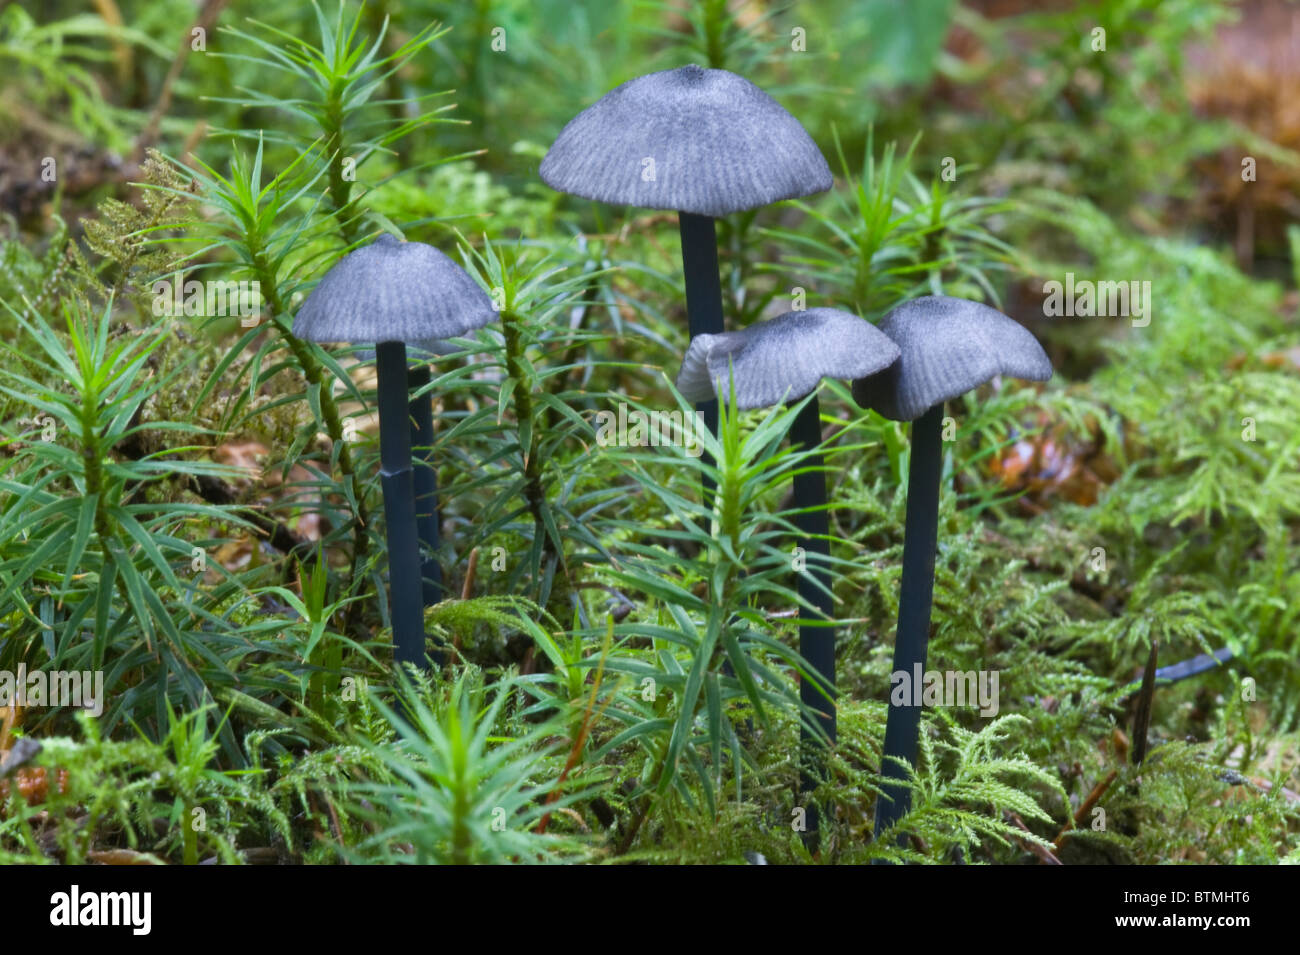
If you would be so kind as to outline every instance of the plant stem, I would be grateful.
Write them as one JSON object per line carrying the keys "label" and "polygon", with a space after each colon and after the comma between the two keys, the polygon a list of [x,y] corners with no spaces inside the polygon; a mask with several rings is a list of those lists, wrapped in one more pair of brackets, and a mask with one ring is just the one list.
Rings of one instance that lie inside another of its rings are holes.
{"label": "plant stem", "polygon": [[534,380],[524,369],[523,350],[519,328],[520,316],[507,308],[500,313],[504,335],[507,372],[515,382],[512,394],[524,463],[524,494],[535,525],[534,531],[535,539],[540,540],[543,554],[553,550],[546,528],[543,512],[545,505],[545,493],[542,482],[542,464],[540,458],[540,431],[536,426],[531,388]]}
{"label": "plant stem", "polygon": [[[319,405],[326,431],[338,451],[339,471],[349,483],[356,510],[357,523],[354,529],[350,581],[358,580],[368,555],[369,514],[362,485],[355,468],[350,446],[344,435],[341,417],[331,389],[323,383],[323,368],[307,344],[293,335],[286,321],[287,313],[279,293],[275,273],[260,250],[250,250],[254,275],[259,280],[261,288],[266,289],[271,322],[292,353],[309,385],[317,387]],[[349,623],[354,622],[359,601],[350,605],[347,618]]]}
{"label": "plant stem", "polygon": [[[825,509],[827,502],[825,475],[822,470],[822,456],[819,451],[809,455],[793,477],[793,494],[796,508],[803,512],[796,515],[795,522],[804,536],[799,541],[807,563],[797,579],[798,595],[827,619],[833,615],[829,566],[829,518]],[[802,704],[818,713],[817,726],[832,745],[836,738],[836,715],[834,703],[826,700],[817,684],[833,696],[835,684],[835,632],[829,627],[800,626],[798,648],[817,680],[802,680],[800,690]],[[821,445],[820,404],[815,392],[796,417],[789,436],[792,445],[810,451]],[[814,748],[820,751],[825,744],[808,726],[801,725],[801,749],[808,758],[801,776],[800,792],[809,792],[815,787],[820,770],[824,769],[825,752],[813,755]],[[808,806],[807,834],[810,841],[816,839],[819,827],[817,806]]]}
{"label": "plant stem", "polygon": [[416,516],[410,440],[409,409],[406,388],[406,344],[399,342],[379,342],[376,347],[377,391],[380,426],[381,477],[385,509],[390,591],[390,607],[396,663],[412,663],[425,668],[425,640],[420,582],[420,556],[416,533]]}
{"label": "plant stem", "polygon": [[[724,330],[721,287],[717,253],[715,222],[712,217],[680,212],[679,219],[689,333],[692,340],[699,334],[717,334]],[[718,435],[718,404],[716,400],[696,403],[696,410],[701,414],[710,433]],[[707,506],[714,487],[713,481],[707,475],[703,480],[704,502]],[[716,463],[706,451],[701,458],[707,466]]]}
{"label": "plant stem", "polygon": [[326,132],[325,157],[329,165],[328,185],[332,206],[332,212],[345,243],[350,246],[356,242],[357,236],[356,210],[351,198],[351,182],[344,178],[343,167],[345,142],[343,132],[344,114],[341,100],[342,92],[338,89],[331,89],[326,110],[326,120],[323,125]]}
{"label": "plant stem", "polygon": [[[937,535],[938,500],[942,458],[941,441],[943,403],[929,409],[913,423],[901,589],[893,673],[905,673],[914,691],[919,684],[925,667],[931,615]],[[891,704],[887,720],[881,772],[886,782],[876,808],[875,837],[896,823],[910,808],[910,789],[907,784],[907,766],[915,766],[921,710],[910,697],[901,705]],[[907,838],[899,835],[900,845]]]}
{"label": "plant stem", "polygon": [[[106,485],[103,454],[105,450],[99,437],[99,394],[93,383],[83,377],[80,414],[81,442],[86,497],[95,497],[94,529],[102,552],[105,565],[111,560],[116,560],[119,541],[116,525],[109,516],[107,509],[111,502],[106,500],[108,489]],[[134,613],[134,604],[123,573],[114,573],[114,585],[125,606]],[[149,637],[149,624],[147,620],[139,620],[148,652],[160,660]],[[122,552],[129,557],[129,552],[123,547]],[[96,665],[103,664],[97,658]],[[105,568],[101,565],[101,576]]]}
{"label": "plant stem", "polygon": [[[433,446],[435,438],[432,414],[432,396],[427,390],[410,401],[411,431],[410,439],[415,458],[414,487],[417,527],[421,552],[421,577],[424,606],[432,606],[442,599],[443,593],[441,568],[437,556],[439,541],[439,504],[436,467],[433,462]],[[428,365],[422,362],[408,370],[408,392],[417,391],[429,385],[431,377]]]}

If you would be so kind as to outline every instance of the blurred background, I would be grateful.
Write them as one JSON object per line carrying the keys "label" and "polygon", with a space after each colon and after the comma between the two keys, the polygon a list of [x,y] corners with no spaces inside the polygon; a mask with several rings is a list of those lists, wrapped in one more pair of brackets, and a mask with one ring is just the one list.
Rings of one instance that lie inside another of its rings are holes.
{"label": "blurred background", "polygon": [[[358,24],[389,54],[433,23],[449,27],[368,95],[396,118],[416,119],[437,108],[439,118],[371,159],[365,178],[372,183],[402,170],[372,202],[401,221],[437,221],[468,234],[529,237],[553,231],[558,202],[586,229],[603,228],[602,210],[556,198],[536,178],[539,160],[565,121],[606,91],[638,74],[694,62],[740,72],[774,95],[811,131],[841,181],[862,180],[871,142],[911,151],[906,170],[927,187],[948,159],[955,196],[1024,200],[1051,194],[1047,219],[1020,204],[965,208],[963,218],[995,234],[1021,256],[992,256],[973,265],[1012,312],[1029,322],[1040,312],[1041,278],[1029,260],[1097,258],[1059,216],[1079,217],[1078,200],[1128,237],[1172,235],[1220,250],[1244,274],[1288,281],[1292,273],[1292,222],[1299,178],[1300,104],[1296,96],[1300,11],[1287,0],[1097,0],[1090,2],[991,0],[855,0],[851,2],[478,0],[452,3],[376,0],[363,8]],[[105,195],[123,195],[149,145],[223,169],[239,137],[268,139],[297,120],[290,113],[237,92],[242,89],[287,102],[305,93],[300,76],[268,68],[246,32],[251,17],[266,25],[265,37],[314,36],[318,15],[309,4],[266,5],[239,0],[97,0],[82,2],[0,3],[0,211],[9,235],[38,241],[50,232],[52,209],[72,224]],[[900,288],[859,276],[851,304],[873,317],[895,300]],[[1097,337],[1092,327],[1084,337],[1067,332],[1058,357],[1085,369],[1097,359],[1084,339]],[[52,153],[67,159],[56,182],[31,173]],[[931,247],[960,235],[927,234]],[[884,176],[903,176],[901,162]]]}

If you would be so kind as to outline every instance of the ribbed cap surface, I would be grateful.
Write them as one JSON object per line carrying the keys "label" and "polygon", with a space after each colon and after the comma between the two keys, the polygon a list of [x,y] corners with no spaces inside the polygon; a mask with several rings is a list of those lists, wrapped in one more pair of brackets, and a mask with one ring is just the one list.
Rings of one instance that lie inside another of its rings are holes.
{"label": "ribbed cap surface", "polygon": [[293,332],[297,337],[318,342],[412,342],[455,337],[488,324],[497,317],[489,297],[464,269],[434,247],[418,242],[403,242],[386,233],[370,245],[354,250],[333,266],[312,291],[295,316]]}
{"label": "ribbed cap surface", "polygon": [[1049,359],[1035,337],[1019,323],[991,307],[973,301],[941,296],[925,296],[900,305],[881,320],[880,329],[900,347],[900,362],[880,374],[853,381],[853,396],[860,406],[872,408],[891,420],[913,421],[935,405],[961,395],[1001,374],[1039,382],[1050,378],[1053,370]]}
{"label": "ribbed cap surface", "polygon": [[744,78],[730,72],[691,65],[638,77],[616,88],[568,122],[540,165],[540,177],[555,190],[604,202],[658,209],[670,209],[717,217],[787,199],[827,191],[833,183],[825,158],[799,122],[771,97]]}
{"label": "ribbed cap surface", "polygon": [[734,368],[737,408],[745,410],[768,407],[783,401],[796,400],[812,392],[823,378],[833,377],[847,380],[876,373],[899,359],[899,349],[871,323],[847,312],[826,308],[788,312],[769,320],[758,322],[741,331],[699,335],[691,343],[676,382],[682,395],[695,403],[717,397],[716,381],[725,401],[730,395],[730,368]]}

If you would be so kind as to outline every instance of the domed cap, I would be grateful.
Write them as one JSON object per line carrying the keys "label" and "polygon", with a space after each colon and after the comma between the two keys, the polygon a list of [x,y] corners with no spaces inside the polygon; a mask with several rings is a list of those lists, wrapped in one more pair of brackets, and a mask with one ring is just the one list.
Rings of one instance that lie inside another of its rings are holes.
{"label": "domed cap", "polygon": [[440,251],[423,243],[401,241],[386,233],[371,244],[354,250],[334,265],[319,282],[295,316],[293,335],[316,342],[412,342],[456,337],[487,324],[497,317],[489,297],[467,272]]}
{"label": "domed cap", "polygon": [[963,394],[1001,374],[1040,382],[1052,377],[1052,365],[1040,344],[1028,330],[997,310],[977,302],[942,296],[926,296],[901,304],[882,319],[879,329],[897,344],[902,354],[898,364],[877,375],[853,381],[853,396],[860,406],[874,409],[888,419],[914,421],[932,407]]}
{"label": "domed cap", "polygon": [[676,210],[717,217],[787,199],[827,191],[833,183],[825,158],[800,123],[771,97],[744,78],[727,71],[690,65],[639,77],[620,85],[575,117],[564,128],[540,165],[541,178],[556,190],[613,204]]}
{"label": "domed cap", "polygon": [[692,340],[677,379],[677,387],[684,397],[695,402],[716,399],[719,388],[728,401],[733,367],[737,408],[747,411],[799,399],[813,391],[824,377],[848,379],[874,374],[897,361],[900,349],[869,322],[847,312],[826,308],[787,312],[770,320],[758,322],[741,331],[698,335]]}

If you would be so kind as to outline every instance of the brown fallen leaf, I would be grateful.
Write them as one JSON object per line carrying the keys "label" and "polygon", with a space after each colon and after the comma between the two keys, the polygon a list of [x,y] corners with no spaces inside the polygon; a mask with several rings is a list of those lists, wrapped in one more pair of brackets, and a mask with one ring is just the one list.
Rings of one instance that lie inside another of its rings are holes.
{"label": "brown fallen leaf", "polygon": [[261,477],[265,460],[270,452],[265,445],[253,440],[222,443],[213,450],[212,457],[216,463],[237,468],[245,472],[244,478],[231,482],[242,487],[248,487]]}
{"label": "brown fallen leaf", "polygon": [[1065,422],[1054,419],[1047,411],[1038,411],[1029,426],[1041,430],[1013,442],[988,461],[986,468],[1007,490],[1023,492],[1018,505],[1029,513],[1041,513],[1053,498],[1061,498],[1086,507],[1095,504],[1103,490],[1118,477],[1118,468],[1103,448],[1104,442],[1098,422],[1088,421],[1089,433],[1081,435],[1071,431]]}
{"label": "brown fallen leaf", "polygon": [[128,849],[109,849],[111,850],[89,851],[86,856],[91,862],[99,864],[120,866],[139,865],[166,865],[164,861],[153,855]]}

